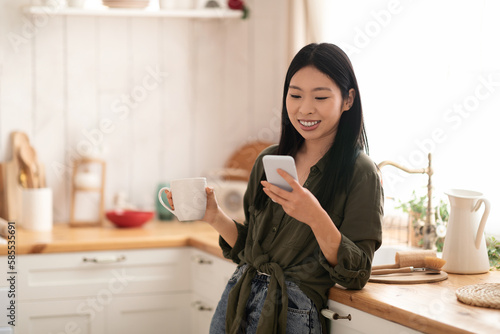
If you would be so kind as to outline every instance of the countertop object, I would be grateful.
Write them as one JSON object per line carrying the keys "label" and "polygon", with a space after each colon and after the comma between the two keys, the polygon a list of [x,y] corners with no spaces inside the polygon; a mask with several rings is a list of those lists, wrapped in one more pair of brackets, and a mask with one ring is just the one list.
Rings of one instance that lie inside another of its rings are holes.
{"label": "countertop object", "polygon": [[447,279],[448,275],[446,272],[441,271],[436,273],[432,272],[420,272],[404,273],[400,273],[380,275],[373,275],[373,273],[370,277],[369,282],[389,284],[416,284],[436,282],[441,281]]}
{"label": "countertop object", "polygon": [[118,227],[128,228],[135,227],[139,227],[143,225],[149,221],[154,217],[154,211],[148,211],[126,210],[116,210],[112,211],[106,211],[106,217]]}
{"label": "countertop object", "polygon": [[[455,290],[466,285],[485,283],[500,283],[500,270],[477,275],[467,275],[449,274],[448,279],[440,282],[424,284],[393,284],[369,283],[361,290],[347,290],[337,285],[330,289],[329,298],[335,301],[390,321],[427,333],[500,333],[500,314],[498,310],[463,304],[456,299]],[[16,254],[50,253],[107,250],[153,248],[192,246],[222,258],[222,253],[218,245],[218,233],[206,223],[200,222],[181,223],[176,221],[166,222],[152,221],[140,228],[120,229],[114,227],[108,222],[102,227],[85,227],[74,229],[65,224],[55,224],[51,232],[38,232],[16,229]],[[7,255],[7,245],[0,245],[0,254]]]}
{"label": "countertop object", "polygon": [[[102,224],[104,219],[104,205],[106,177],[106,161],[96,158],[85,157],[87,158],[78,159],[73,162],[73,170],[71,196],[70,219],[69,225],[75,227],[98,226]],[[98,206],[96,210],[97,217],[89,219],[81,220],[76,217],[77,205],[77,192],[97,192],[99,197]],[[89,168],[94,166],[99,166],[100,171],[100,175],[90,172]]]}

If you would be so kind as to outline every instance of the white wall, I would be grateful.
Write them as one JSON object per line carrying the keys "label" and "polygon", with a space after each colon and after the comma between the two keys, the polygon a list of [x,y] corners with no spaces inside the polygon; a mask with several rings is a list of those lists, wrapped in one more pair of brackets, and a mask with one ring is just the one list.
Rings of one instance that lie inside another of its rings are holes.
{"label": "white wall", "polygon": [[[35,20],[22,14],[21,6],[30,4],[30,0],[1,0],[0,9],[0,162],[12,159],[9,136],[13,130],[26,131],[47,170],[48,184],[54,191],[54,220],[67,221],[69,217],[70,169],[72,161],[86,151],[97,149],[107,163],[106,208],[110,208],[114,193],[125,190],[133,204],[151,207],[155,198],[155,189],[159,182],[181,177],[198,176],[220,167],[236,148],[254,139],[276,141],[277,137],[276,115],[280,109],[282,85],[287,65],[286,43],[287,1],[248,0],[251,15],[249,20],[203,20],[129,17],[73,17],[50,15]],[[126,102],[132,94],[137,101]]]}
{"label": "white wall", "polygon": [[[426,167],[426,153],[432,152],[435,172],[433,180],[436,197],[447,200],[444,191],[450,187],[482,191],[491,201],[492,209],[486,232],[500,235],[500,186],[496,149],[500,141],[498,126],[500,119],[500,48],[498,42],[500,23],[498,19],[499,5],[498,1],[448,0],[437,1],[358,0],[350,2],[329,2],[325,17],[327,21],[326,39],[340,46],[350,54],[359,82],[372,158],[377,162],[392,160],[413,168]],[[384,172],[386,195],[404,199],[410,197],[413,188],[421,195],[425,194],[426,177],[409,175],[387,166]]]}

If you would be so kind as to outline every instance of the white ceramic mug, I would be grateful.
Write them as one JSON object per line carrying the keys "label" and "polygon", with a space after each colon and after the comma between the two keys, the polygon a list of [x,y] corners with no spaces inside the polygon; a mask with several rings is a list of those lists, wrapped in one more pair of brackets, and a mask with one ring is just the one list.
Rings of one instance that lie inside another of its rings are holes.
{"label": "white ceramic mug", "polygon": [[[170,187],[164,187],[159,190],[158,195],[159,200],[162,205],[176,216],[179,221],[189,221],[202,219],[205,213],[207,200],[206,191],[205,189],[207,185],[206,178],[201,177],[197,178],[190,178],[174,180],[170,182]],[[168,205],[164,203],[161,196],[165,189],[172,193],[172,200],[174,204],[175,210],[172,210]]]}

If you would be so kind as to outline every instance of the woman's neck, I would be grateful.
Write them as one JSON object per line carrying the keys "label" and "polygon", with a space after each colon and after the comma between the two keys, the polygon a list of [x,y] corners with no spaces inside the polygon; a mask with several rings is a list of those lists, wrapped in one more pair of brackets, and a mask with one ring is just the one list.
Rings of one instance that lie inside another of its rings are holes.
{"label": "woman's neck", "polygon": [[298,169],[303,169],[308,171],[310,167],[316,164],[327,152],[332,145],[320,145],[316,142],[305,141],[295,156],[296,162],[300,167],[297,166]]}
{"label": "woman's neck", "polygon": [[298,153],[309,160],[313,160],[317,161],[323,157],[328,151],[333,143],[331,140],[326,141],[326,140],[321,141],[319,140],[312,141],[310,140],[305,140]]}

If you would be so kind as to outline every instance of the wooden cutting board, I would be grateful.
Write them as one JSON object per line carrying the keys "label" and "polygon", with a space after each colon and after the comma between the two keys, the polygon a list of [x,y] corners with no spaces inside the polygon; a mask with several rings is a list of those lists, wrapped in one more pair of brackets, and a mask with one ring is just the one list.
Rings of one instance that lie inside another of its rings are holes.
{"label": "wooden cutting board", "polygon": [[431,274],[423,272],[405,273],[399,273],[383,275],[370,275],[369,282],[379,283],[394,284],[412,284],[429,283],[442,281],[448,279],[448,274],[441,270],[439,274]]}
{"label": "wooden cutting board", "polygon": [[29,144],[29,139],[25,132],[16,131],[11,133],[12,155],[12,160],[0,164],[0,168],[2,169],[2,180],[1,185],[2,189],[1,204],[1,213],[3,218],[9,221],[18,221],[21,213],[21,194],[22,188],[19,182],[20,167],[18,157],[19,148],[25,143]]}
{"label": "wooden cutting board", "polygon": [[0,164],[0,218],[7,217],[6,203],[5,196],[4,176],[4,171],[3,173],[4,168],[3,164]]}

